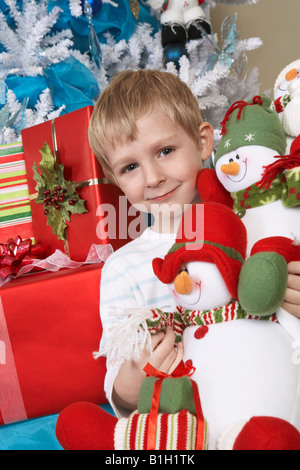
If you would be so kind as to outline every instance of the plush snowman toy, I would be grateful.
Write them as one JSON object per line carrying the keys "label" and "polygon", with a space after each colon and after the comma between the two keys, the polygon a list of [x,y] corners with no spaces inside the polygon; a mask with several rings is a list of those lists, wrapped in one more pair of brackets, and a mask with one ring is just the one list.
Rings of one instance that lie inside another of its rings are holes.
{"label": "plush snowman toy", "polygon": [[254,244],[260,239],[273,236],[283,236],[293,239],[297,244],[300,240],[300,136],[293,142],[290,155],[285,156],[286,144],[286,137],[276,112],[270,109],[271,100],[264,95],[254,98],[252,103],[240,102],[234,103],[227,112],[223,122],[222,137],[215,156],[215,170],[206,169],[200,172],[198,180],[198,190],[203,201],[217,200],[216,194],[226,193],[231,196],[233,209],[242,219],[247,229],[248,238],[247,255],[249,255]]}
{"label": "plush snowman toy", "polygon": [[[209,448],[233,448],[240,441],[241,446],[259,446],[260,432],[264,427],[264,419],[251,430],[252,425],[245,423],[253,417],[264,416],[280,418],[292,423],[300,431],[300,389],[299,376],[300,364],[292,361],[291,356],[294,340],[280,323],[271,315],[261,322],[256,316],[249,316],[241,307],[238,301],[239,280],[246,252],[246,230],[239,217],[224,205],[210,203],[193,206],[185,212],[176,242],[164,259],[156,259],[153,263],[154,272],[162,282],[167,283],[180,306],[185,325],[183,336],[184,350],[184,360],[191,360],[196,369],[194,376],[199,388],[203,411],[209,427]],[[200,228],[204,231],[191,239],[185,238],[183,226],[191,226],[191,220],[195,220],[197,207],[203,208],[203,218]],[[251,291],[253,297],[264,291],[266,298],[269,294],[267,283],[259,287],[260,292]],[[274,272],[270,275],[274,282]]]}
{"label": "plush snowman toy", "polygon": [[289,152],[292,141],[300,134],[300,60],[298,59],[287,66],[281,71],[276,80],[274,88],[274,100],[273,107],[277,112],[282,123],[285,132],[287,136],[287,154]]}
{"label": "plush snowman toy", "polygon": [[[144,336],[170,325],[182,336],[184,347],[184,361],[196,368],[192,378],[197,383],[203,412],[208,428],[208,449],[263,449],[278,449],[300,450],[300,404],[299,375],[300,363],[292,359],[293,339],[273,314],[263,320],[247,314],[238,302],[238,287],[246,253],[247,236],[244,224],[232,210],[221,204],[209,203],[193,205],[185,212],[174,244],[163,259],[157,258],[153,260],[153,269],[159,280],[168,285],[178,304],[176,313],[144,310],[141,317],[137,316],[138,336],[134,330],[132,319],[124,317],[124,328],[120,325],[111,344],[115,359],[119,347],[121,357],[125,346],[127,359],[132,358],[137,341],[143,350],[145,346]],[[135,412],[128,418],[118,420],[95,405],[87,404],[74,404],[65,409],[59,416],[57,427],[57,435],[64,448],[79,449],[126,449],[125,442],[131,443],[130,449],[142,449],[147,439],[147,417],[140,418]],[[181,416],[161,417],[158,424],[157,445],[162,441],[169,442],[167,435],[180,436],[181,450],[187,449],[184,435],[191,436],[191,431],[186,426],[190,419],[184,409]],[[122,344],[122,338],[129,334],[135,339],[135,345],[128,337]],[[261,287],[267,297],[269,292],[265,285]]]}

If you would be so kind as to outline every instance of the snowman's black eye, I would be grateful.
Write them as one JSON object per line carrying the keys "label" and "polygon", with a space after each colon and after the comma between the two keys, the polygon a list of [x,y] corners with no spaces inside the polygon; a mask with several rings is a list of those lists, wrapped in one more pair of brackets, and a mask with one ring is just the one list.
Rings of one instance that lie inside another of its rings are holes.
{"label": "snowman's black eye", "polygon": [[178,272],[178,274],[179,274],[184,271],[188,273],[188,269],[186,268],[182,269],[181,268]]}
{"label": "snowman's black eye", "polygon": [[234,161],[233,158],[230,158],[229,160],[229,164],[230,163]]}
{"label": "snowman's black eye", "polygon": [[236,155],[236,159],[239,160],[240,159],[239,155]]}

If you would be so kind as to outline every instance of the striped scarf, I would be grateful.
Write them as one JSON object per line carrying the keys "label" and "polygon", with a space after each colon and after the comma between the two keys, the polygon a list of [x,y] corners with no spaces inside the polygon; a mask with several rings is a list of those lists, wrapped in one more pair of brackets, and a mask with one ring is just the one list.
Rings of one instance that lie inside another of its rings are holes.
{"label": "striped scarf", "polygon": [[164,330],[169,326],[173,329],[176,335],[176,342],[180,342],[184,329],[189,326],[197,326],[210,325],[240,319],[250,319],[271,321],[276,322],[277,320],[275,314],[263,317],[248,314],[243,310],[238,301],[233,301],[228,305],[210,310],[201,311],[184,309],[183,307],[177,306],[175,312],[164,312],[159,309],[155,309],[151,310],[153,314],[153,318],[147,321],[148,330],[152,335],[159,331]]}

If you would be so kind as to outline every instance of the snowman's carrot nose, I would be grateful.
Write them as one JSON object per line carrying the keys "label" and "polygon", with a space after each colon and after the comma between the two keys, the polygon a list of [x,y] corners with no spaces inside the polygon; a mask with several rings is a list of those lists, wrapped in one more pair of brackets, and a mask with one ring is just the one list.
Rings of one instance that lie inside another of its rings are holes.
{"label": "snowman's carrot nose", "polygon": [[234,162],[231,162],[227,164],[223,164],[221,167],[221,171],[225,174],[230,175],[234,175],[234,176],[238,174],[240,170],[240,167],[238,163]]}
{"label": "snowman's carrot nose", "polygon": [[175,279],[174,284],[175,291],[179,294],[184,295],[190,294],[193,288],[192,282],[187,272],[186,271],[182,271]]}

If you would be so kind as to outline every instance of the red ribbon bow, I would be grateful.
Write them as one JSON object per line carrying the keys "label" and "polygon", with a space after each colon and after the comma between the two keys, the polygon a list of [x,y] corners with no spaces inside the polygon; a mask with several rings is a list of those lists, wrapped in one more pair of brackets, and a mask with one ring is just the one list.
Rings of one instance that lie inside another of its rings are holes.
{"label": "red ribbon bow", "polygon": [[194,366],[193,367],[190,363],[186,363],[183,361],[181,361],[176,368],[171,374],[167,374],[159,370],[158,370],[149,363],[148,362],[144,368],[144,370],[149,378],[149,376],[156,377],[161,379],[170,378],[177,378],[181,377],[186,376],[190,377],[195,371],[196,370]]}
{"label": "red ribbon bow", "polygon": [[238,121],[241,117],[242,111],[243,110],[245,106],[249,106],[258,104],[259,105],[263,105],[263,101],[259,95],[258,95],[253,98],[252,103],[249,103],[245,101],[237,101],[231,105],[229,109],[228,109],[222,122],[220,123],[222,127],[221,134],[219,135],[223,135],[226,134],[226,124],[228,121],[231,114],[237,109],[239,109],[239,111],[237,115],[237,119]]}
{"label": "red ribbon bow", "polygon": [[44,248],[40,245],[32,245],[32,239],[27,239],[23,240],[19,235],[14,239],[10,238],[6,244],[0,244],[0,278],[4,279],[8,276],[13,274],[17,274],[21,267],[32,263],[34,259],[38,259],[42,257],[44,253]]}
{"label": "red ribbon bow", "polygon": [[[191,364],[181,361],[174,371],[170,375],[156,369],[148,362],[144,368],[144,370],[148,376],[153,376],[158,378],[154,385],[152,400],[149,416],[148,432],[147,437],[147,450],[155,450],[157,420],[159,408],[160,395],[163,381],[166,378],[177,378],[185,376],[189,377],[197,370]],[[203,415],[197,383],[190,379],[193,392],[196,411],[197,427],[196,446],[195,450],[202,450],[205,436],[205,421]]]}

